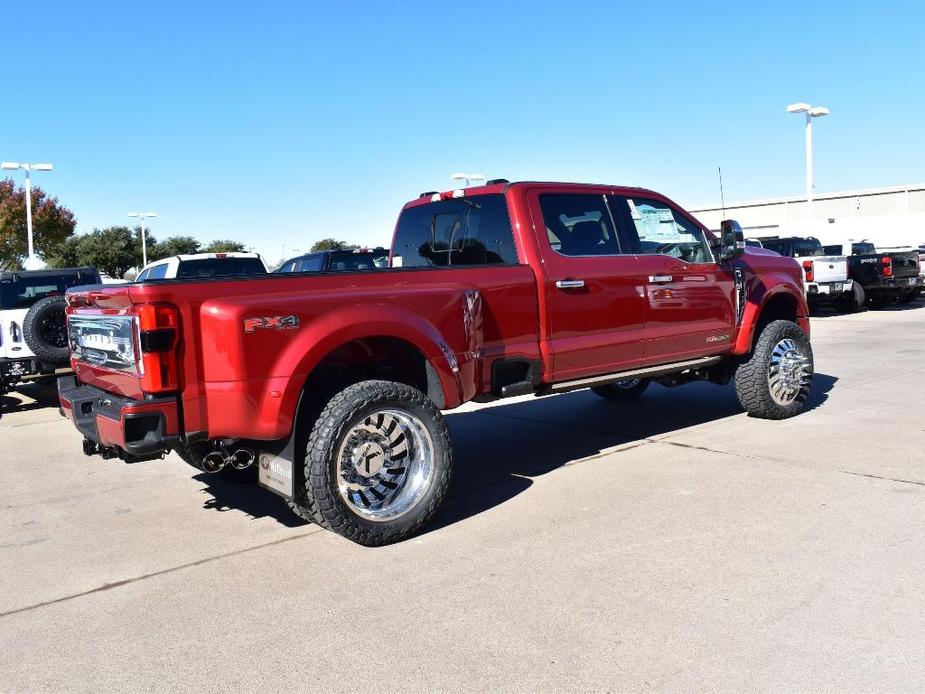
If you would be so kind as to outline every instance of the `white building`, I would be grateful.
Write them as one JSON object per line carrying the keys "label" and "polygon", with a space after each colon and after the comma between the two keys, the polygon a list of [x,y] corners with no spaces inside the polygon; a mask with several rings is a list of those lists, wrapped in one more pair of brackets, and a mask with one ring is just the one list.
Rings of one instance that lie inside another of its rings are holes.
{"label": "white building", "polygon": [[729,218],[737,220],[741,225],[747,237],[776,236],[815,236],[825,244],[843,243],[849,240],[869,240],[879,247],[914,246],[925,245],[925,184],[840,192],[815,194],[810,213],[805,197],[780,198],[727,204],[724,212],[722,206],[696,207],[688,210],[710,229],[718,230],[722,219]]}

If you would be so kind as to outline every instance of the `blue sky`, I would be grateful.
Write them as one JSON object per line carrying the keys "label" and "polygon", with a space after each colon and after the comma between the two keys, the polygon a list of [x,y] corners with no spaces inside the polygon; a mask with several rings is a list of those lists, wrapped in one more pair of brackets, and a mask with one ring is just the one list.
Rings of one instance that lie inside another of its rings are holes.
{"label": "blue sky", "polygon": [[8,3],[4,11],[0,160],[53,161],[56,170],[35,180],[75,211],[79,231],[125,222],[128,209],[156,209],[154,234],[241,239],[273,260],[326,235],[369,244],[388,243],[399,207],[422,191],[451,188],[449,174],[460,169],[513,179],[597,181],[653,187],[689,206],[718,202],[717,166],[722,165],[727,201],[800,194],[804,188],[802,120],[785,112],[786,104],[797,100],[828,106],[833,112],[816,126],[816,189],[826,191],[923,182],[924,154],[925,3],[839,3],[329,2],[226,2],[74,2]]}

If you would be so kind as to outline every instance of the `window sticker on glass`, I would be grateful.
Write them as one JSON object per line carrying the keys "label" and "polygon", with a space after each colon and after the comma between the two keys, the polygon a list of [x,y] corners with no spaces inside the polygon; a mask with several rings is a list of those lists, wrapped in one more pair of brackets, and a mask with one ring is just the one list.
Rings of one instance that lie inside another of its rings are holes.
{"label": "window sticker on glass", "polygon": [[391,266],[394,267],[402,267],[403,265],[403,260],[402,256],[398,255],[399,256],[393,256]]}

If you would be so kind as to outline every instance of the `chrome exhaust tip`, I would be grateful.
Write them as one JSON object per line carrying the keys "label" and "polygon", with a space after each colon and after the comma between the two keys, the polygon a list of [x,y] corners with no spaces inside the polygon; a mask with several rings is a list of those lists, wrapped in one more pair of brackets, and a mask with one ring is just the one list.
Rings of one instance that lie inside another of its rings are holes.
{"label": "chrome exhaust tip", "polygon": [[212,473],[219,472],[226,464],[228,460],[224,454],[218,451],[212,451],[204,456],[202,460],[202,469],[207,472]]}
{"label": "chrome exhaust tip", "polygon": [[251,450],[242,448],[237,450],[225,460],[236,470],[244,470],[251,466],[255,461],[255,454]]}

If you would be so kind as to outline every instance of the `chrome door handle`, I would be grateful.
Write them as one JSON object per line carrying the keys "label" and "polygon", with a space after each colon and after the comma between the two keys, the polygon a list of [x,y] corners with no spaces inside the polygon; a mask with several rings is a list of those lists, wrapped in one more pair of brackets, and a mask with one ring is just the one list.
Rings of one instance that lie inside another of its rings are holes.
{"label": "chrome door handle", "polygon": [[669,283],[673,281],[672,275],[648,275],[648,281],[653,284],[660,284]]}
{"label": "chrome door handle", "polygon": [[583,280],[560,280],[556,282],[556,287],[560,289],[571,289],[584,288],[585,284]]}

